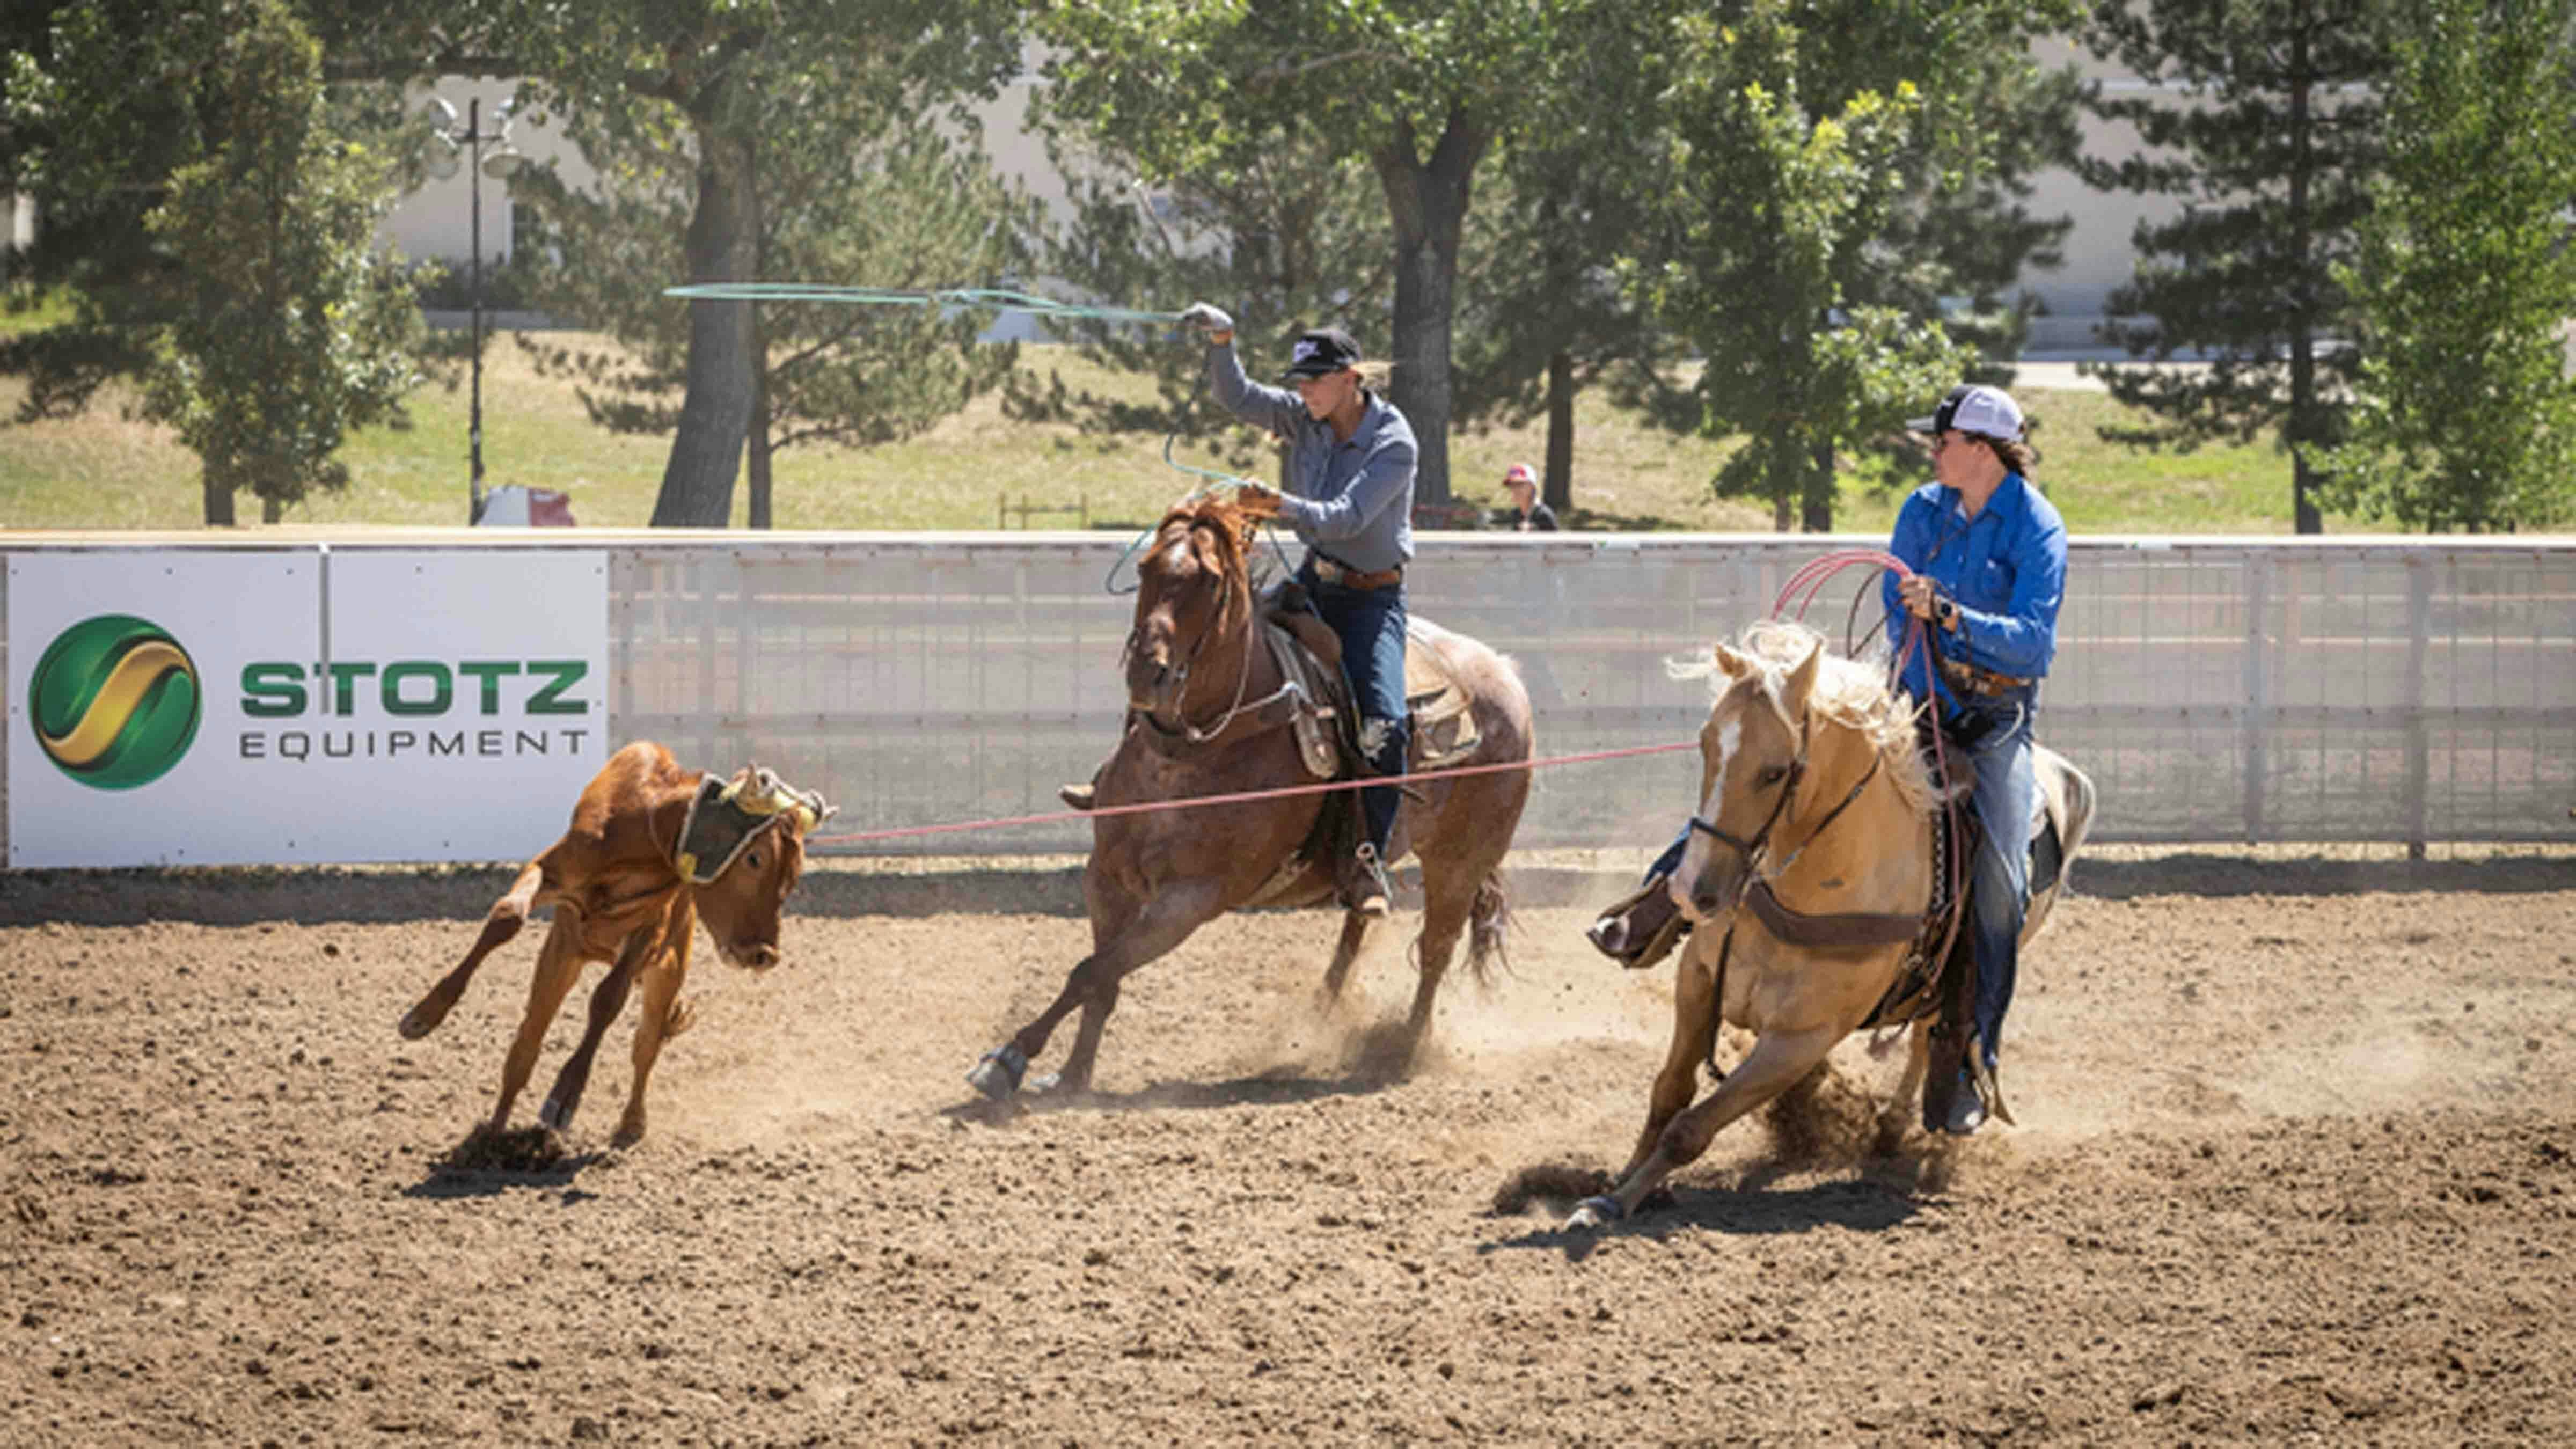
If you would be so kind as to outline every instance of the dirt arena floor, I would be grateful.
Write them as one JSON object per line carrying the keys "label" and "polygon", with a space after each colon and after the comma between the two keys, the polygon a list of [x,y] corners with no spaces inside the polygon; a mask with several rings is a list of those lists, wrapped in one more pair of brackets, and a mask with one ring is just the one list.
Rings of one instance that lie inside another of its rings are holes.
{"label": "dirt arena floor", "polygon": [[[562,1161],[516,1172],[445,1165],[489,1100],[536,936],[504,951],[438,1035],[403,1043],[394,1019],[466,946],[505,872],[0,876],[0,1439],[10,1444],[512,1442],[698,1443],[1993,1442],[2572,1442],[2576,1427],[2576,855],[2392,858],[2132,853],[2085,861],[2074,898],[2026,964],[2005,1080],[2022,1122],[1952,1148],[1863,1156],[1831,1090],[1786,1134],[1758,1121],[1732,1128],[1663,1209],[1599,1235],[1562,1235],[1550,1187],[1625,1159],[1666,1034],[1671,968],[1624,976],[1578,940],[1600,879],[1527,872],[1511,970],[1488,992],[1457,982],[1413,1071],[1376,1069],[1369,1046],[1411,989],[1401,933],[1382,932],[1341,1012],[1311,1003],[1333,922],[1313,913],[1229,918],[1132,980],[1103,1052],[1099,1094],[990,1124],[972,1110],[962,1074],[1055,989],[1087,939],[1071,872],[824,869],[807,878],[777,972],[755,979],[699,958],[697,1026],[663,1055],[644,1144],[607,1148],[627,1083],[626,1024],[614,1031]],[[524,1123],[578,1030],[577,995],[520,1110]],[[1837,1058],[1859,1092],[1894,1073],[1853,1042]]]}

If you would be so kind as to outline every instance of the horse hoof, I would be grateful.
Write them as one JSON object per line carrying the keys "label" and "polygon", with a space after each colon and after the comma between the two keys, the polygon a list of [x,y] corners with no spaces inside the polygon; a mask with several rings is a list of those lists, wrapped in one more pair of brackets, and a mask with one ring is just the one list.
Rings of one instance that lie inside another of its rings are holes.
{"label": "horse hoof", "polygon": [[416,1006],[404,1014],[398,1024],[398,1032],[405,1040],[418,1040],[424,1038],[437,1028],[443,1018],[443,1014],[432,1014],[425,1012],[423,1007]]}
{"label": "horse hoof", "polygon": [[538,1116],[540,1124],[551,1131],[563,1132],[569,1129],[573,1108],[551,1097],[543,1105]]}
{"label": "horse hoof", "polygon": [[1046,1094],[1059,1092],[1064,1086],[1062,1074],[1051,1072],[1037,1076],[1026,1083],[1027,1089],[1033,1093]]}
{"label": "horse hoof", "polygon": [[1007,1100],[1019,1090],[1028,1066],[1027,1056],[1014,1044],[1005,1044],[986,1053],[966,1078],[970,1086],[987,1098],[997,1102]]}
{"label": "horse hoof", "polygon": [[1566,1230],[1587,1230],[1602,1227],[1622,1220],[1627,1213],[1616,1198],[1606,1195],[1598,1195],[1583,1199],[1565,1224]]}

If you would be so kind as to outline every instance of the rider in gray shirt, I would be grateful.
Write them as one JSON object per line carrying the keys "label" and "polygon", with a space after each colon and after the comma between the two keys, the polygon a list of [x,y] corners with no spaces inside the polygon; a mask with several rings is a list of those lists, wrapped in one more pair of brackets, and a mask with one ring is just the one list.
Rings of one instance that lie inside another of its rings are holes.
{"label": "rider in gray shirt", "polygon": [[[1313,416],[1299,393],[1250,381],[1226,332],[1212,332],[1207,350],[1210,387],[1216,401],[1247,423],[1267,429],[1287,443],[1286,493],[1279,501],[1279,515],[1308,546],[1345,569],[1373,575],[1402,567],[1415,554],[1410,523],[1418,446],[1410,425],[1400,412],[1374,391],[1361,390],[1358,424],[1346,440],[1338,436],[1333,421]],[[1325,375],[1357,365],[1359,349],[1335,328],[1299,339],[1288,377]]]}
{"label": "rider in gray shirt", "polygon": [[[1405,691],[1407,612],[1403,570],[1414,553],[1410,522],[1418,447],[1407,419],[1375,389],[1383,370],[1364,367],[1358,344],[1339,327],[1307,331],[1295,341],[1282,389],[1249,381],[1232,347],[1233,321],[1215,307],[1198,303],[1181,315],[1182,324],[1207,331],[1211,391],[1218,402],[1249,423],[1267,428],[1288,445],[1285,494],[1256,486],[1238,495],[1241,502],[1286,521],[1309,550],[1297,573],[1310,602],[1342,642],[1342,667],[1357,706],[1359,746],[1374,776],[1400,776],[1407,766],[1410,722]],[[1358,791],[1363,834],[1343,883],[1347,905],[1365,915],[1386,915],[1392,894],[1383,870],[1401,800],[1397,787],[1373,784]]]}

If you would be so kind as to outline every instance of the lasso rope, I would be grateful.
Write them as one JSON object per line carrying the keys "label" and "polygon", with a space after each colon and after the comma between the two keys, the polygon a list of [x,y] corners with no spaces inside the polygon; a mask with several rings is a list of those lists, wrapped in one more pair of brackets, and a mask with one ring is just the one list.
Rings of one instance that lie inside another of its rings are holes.
{"label": "lasso rope", "polygon": [[[1174,458],[1173,451],[1178,434],[1167,435],[1163,450],[1164,462],[1175,470],[1194,476],[1202,480],[1175,502],[1173,509],[1184,507],[1202,498],[1263,485],[1237,475],[1183,463]],[[1159,525],[1147,525],[1113,562],[1104,579],[1104,591],[1115,596],[1133,592],[1133,587],[1121,589],[1116,582],[1118,573],[1157,532]],[[1274,530],[1270,535],[1274,552],[1279,550]],[[1281,561],[1284,569],[1286,562],[1282,552]]]}
{"label": "lasso rope", "polygon": [[720,282],[666,287],[664,296],[693,300],[821,302],[861,305],[948,307],[1024,312],[1045,316],[1139,323],[1177,323],[1181,313],[1079,304],[1028,293],[993,288],[899,289],[800,283],[754,282]]}
{"label": "lasso rope", "polygon": [[1469,776],[1626,758],[1699,749],[1697,738],[1677,742],[1602,750],[1563,756],[1452,767],[1406,773],[1119,805],[1100,805],[1086,811],[1064,811],[809,837],[807,845],[842,844],[992,829],[1248,802],[1382,786],[1428,783]]}

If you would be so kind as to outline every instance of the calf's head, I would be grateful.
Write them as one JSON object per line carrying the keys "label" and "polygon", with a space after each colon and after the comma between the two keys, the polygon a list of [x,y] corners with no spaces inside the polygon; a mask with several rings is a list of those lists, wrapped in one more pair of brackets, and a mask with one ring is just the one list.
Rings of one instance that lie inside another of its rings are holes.
{"label": "calf's head", "polygon": [[779,945],[783,908],[805,868],[805,836],[836,810],[815,793],[793,790],[768,772],[752,766],[735,776],[735,799],[746,808],[770,815],[768,821],[749,837],[727,867],[712,882],[694,887],[696,911],[725,961],[760,972],[781,960]]}

